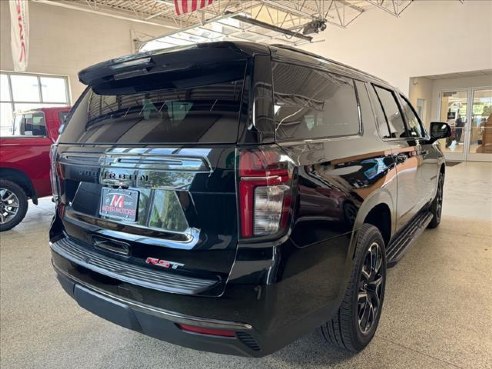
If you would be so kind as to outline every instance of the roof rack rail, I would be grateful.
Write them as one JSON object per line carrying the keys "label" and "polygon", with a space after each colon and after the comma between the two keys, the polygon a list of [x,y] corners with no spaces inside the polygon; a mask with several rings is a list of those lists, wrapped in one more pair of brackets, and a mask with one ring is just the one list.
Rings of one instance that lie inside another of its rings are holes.
{"label": "roof rack rail", "polygon": [[313,58],[321,59],[330,63],[344,67],[355,71],[362,74],[383,82],[387,83],[387,82],[378,77],[375,76],[361,70],[348,65],[316,54],[300,49],[293,47],[289,45],[279,44],[271,44],[270,46],[295,52],[308,56],[315,57]]}

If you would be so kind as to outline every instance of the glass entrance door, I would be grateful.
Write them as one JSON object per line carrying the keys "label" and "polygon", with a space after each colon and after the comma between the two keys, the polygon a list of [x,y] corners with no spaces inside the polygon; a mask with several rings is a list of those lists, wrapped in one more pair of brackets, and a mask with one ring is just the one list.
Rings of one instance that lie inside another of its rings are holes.
{"label": "glass entrance door", "polygon": [[487,89],[476,89],[472,91],[472,107],[470,111],[471,116],[468,135],[468,149],[467,160],[480,161],[492,161],[492,88]]}
{"label": "glass entrance door", "polygon": [[463,161],[467,160],[476,161],[492,161],[492,88],[483,88],[479,89],[469,89],[449,91],[442,91],[440,95],[440,121],[446,122],[451,126],[452,136],[447,139],[441,141],[441,146],[445,155],[446,159],[453,161]]}
{"label": "glass entrance door", "polygon": [[448,138],[441,141],[441,146],[447,160],[460,161],[466,160],[465,157],[464,132],[467,132],[464,128],[467,122],[469,97],[469,91],[465,90],[461,90],[457,91],[444,91],[441,93],[440,110],[440,121],[448,123],[451,127],[452,135]]}

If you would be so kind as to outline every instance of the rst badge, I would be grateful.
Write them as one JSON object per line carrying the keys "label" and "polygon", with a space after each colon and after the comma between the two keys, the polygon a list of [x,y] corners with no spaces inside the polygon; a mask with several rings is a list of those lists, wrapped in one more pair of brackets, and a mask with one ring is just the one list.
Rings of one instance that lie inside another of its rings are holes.
{"label": "rst badge", "polygon": [[183,264],[174,262],[156,258],[148,257],[147,256],[146,262],[147,264],[159,266],[168,269],[176,269],[185,265]]}

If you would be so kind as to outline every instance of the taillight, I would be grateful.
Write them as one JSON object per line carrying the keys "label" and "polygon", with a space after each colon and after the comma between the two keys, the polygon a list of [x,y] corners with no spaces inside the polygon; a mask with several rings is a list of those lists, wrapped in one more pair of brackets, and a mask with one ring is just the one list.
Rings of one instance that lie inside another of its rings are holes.
{"label": "taillight", "polygon": [[50,151],[50,164],[51,162],[50,171],[50,178],[53,197],[53,202],[57,202],[59,198],[59,186],[57,176],[56,152],[56,145],[52,145]]}
{"label": "taillight", "polygon": [[272,235],[283,231],[287,227],[291,207],[292,187],[292,166],[289,158],[276,149],[247,149],[239,151],[239,166],[238,170],[239,184],[240,228],[241,237],[246,238]]}

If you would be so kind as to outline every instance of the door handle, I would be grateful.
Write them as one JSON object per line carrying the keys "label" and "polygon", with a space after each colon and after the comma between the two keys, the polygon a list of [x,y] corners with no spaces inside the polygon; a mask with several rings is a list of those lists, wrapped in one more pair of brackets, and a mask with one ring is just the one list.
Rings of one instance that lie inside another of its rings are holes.
{"label": "door handle", "polygon": [[96,236],[92,236],[93,244],[96,248],[104,249],[104,250],[127,256],[129,255],[130,245],[125,242],[108,239],[102,237]]}

